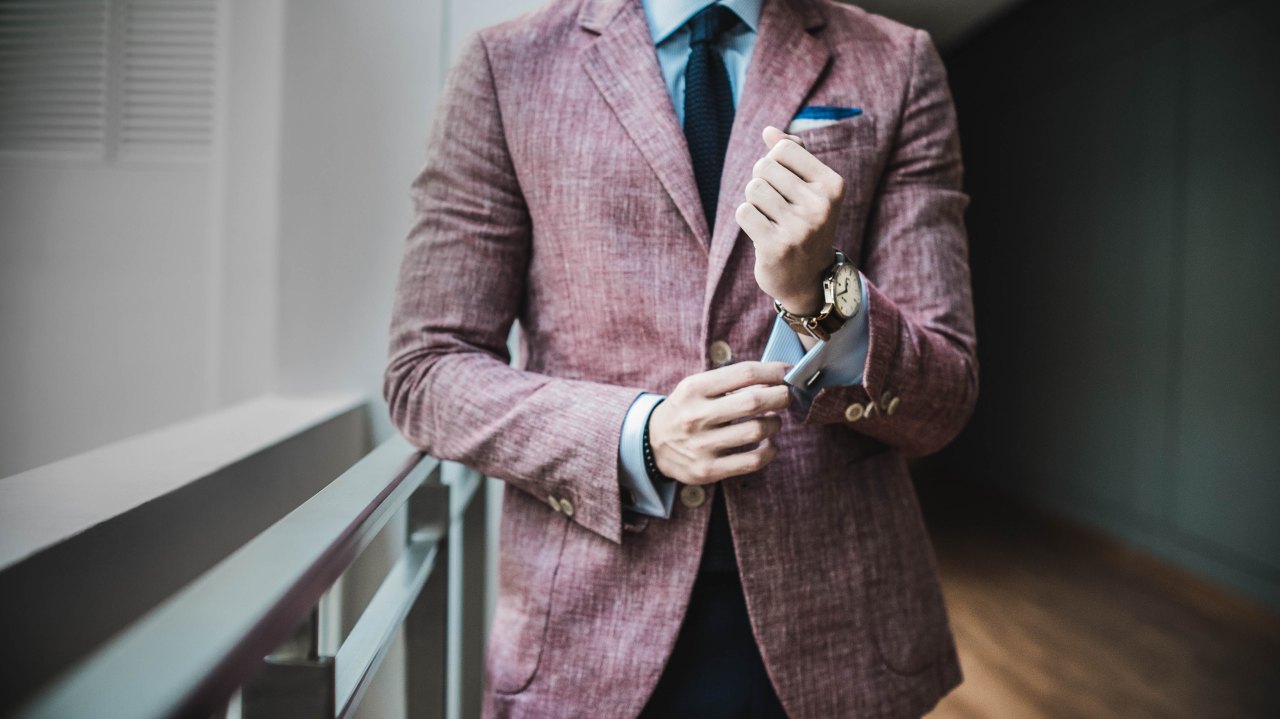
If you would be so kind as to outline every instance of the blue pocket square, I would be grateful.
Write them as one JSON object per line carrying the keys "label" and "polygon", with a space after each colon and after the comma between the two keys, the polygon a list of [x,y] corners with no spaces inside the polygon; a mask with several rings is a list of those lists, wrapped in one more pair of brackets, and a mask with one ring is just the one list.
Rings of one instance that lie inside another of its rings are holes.
{"label": "blue pocket square", "polygon": [[863,111],[860,107],[843,107],[810,105],[803,108],[795,115],[794,120],[838,120],[861,115]]}
{"label": "blue pocket square", "polygon": [[849,118],[861,115],[863,111],[860,107],[845,107],[810,105],[803,108],[795,115],[785,131],[789,133],[815,129]]}

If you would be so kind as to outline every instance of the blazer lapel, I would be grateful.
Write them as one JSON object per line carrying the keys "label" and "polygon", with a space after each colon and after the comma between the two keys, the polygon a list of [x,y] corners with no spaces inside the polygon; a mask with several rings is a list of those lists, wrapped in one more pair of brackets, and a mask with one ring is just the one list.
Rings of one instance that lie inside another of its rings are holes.
{"label": "blazer lapel", "polygon": [[705,251],[710,246],[710,232],[702,210],[687,144],[662,78],[655,50],[639,0],[588,0],[579,16],[581,26],[601,34],[581,52],[581,61],[587,73],[659,179]]}
{"label": "blazer lapel", "polygon": [[715,287],[742,232],[734,216],[736,207],[743,201],[743,189],[751,177],[752,167],[766,151],[760,135],[766,124],[785,129],[831,60],[831,53],[826,43],[810,34],[809,30],[821,27],[826,20],[817,5],[806,0],[766,0],[762,9],[757,42],[753,51],[736,113],[723,172],[708,270],[708,307],[713,298]]}

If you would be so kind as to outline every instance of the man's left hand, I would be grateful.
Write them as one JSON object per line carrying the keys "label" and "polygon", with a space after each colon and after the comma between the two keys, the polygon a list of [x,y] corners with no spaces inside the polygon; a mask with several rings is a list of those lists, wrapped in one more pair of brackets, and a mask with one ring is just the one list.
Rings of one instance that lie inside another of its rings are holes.
{"label": "man's left hand", "polygon": [[821,284],[824,272],[834,261],[834,236],[844,191],[844,178],[806,151],[800,138],[768,125],[762,133],[767,152],[753,167],[753,177],[744,189],[745,201],[737,207],[735,215],[740,226],[754,242],[756,255],[754,274],[758,284],[765,293],[775,298],[788,310],[797,314],[815,314],[822,305]]}

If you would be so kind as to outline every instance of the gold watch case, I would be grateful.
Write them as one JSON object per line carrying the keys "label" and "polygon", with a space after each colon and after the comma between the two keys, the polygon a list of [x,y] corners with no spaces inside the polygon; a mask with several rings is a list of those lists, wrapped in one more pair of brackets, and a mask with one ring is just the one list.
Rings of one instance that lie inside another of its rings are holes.
{"label": "gold watch case", "polygon": [[832,306],[835,311],[841,318],[846,320],[855,316],[860,309],[861,301],[861,288],[858,273],[851,263],[838,261],[823,282],[824,303]]}
{"label": "gold watch case", "polygon": [[862,290],[858,272],[842,253],[837,250],[835,262],[828,271],[823,281],[824,305],[815,315],[796,315],[787,310],[775,299],[775,310],[796,332],[808,334],[821,341],[825,341],[860,310]]}

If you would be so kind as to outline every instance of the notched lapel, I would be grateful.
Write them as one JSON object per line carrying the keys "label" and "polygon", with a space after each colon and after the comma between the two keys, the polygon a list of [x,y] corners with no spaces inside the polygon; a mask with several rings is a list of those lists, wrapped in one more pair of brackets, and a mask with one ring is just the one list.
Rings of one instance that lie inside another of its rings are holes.
{"label": "notched lapel", "polygon": [[762,10],[757,43],[753,51],[731,134],[723,173],[709,268],[709,287],[714,288],[741,233],[734,214],[755,162],[766,152],[760,135],[767,124],[784,129],[804,102],[830,62],[832,54],[826,43],[809,32],[824,25],[825,19],[816,3],[805,0],[766,0]]}
{"label": "notched lapel", "polygon": [[615,14],[606,4],[607,0],[598,0],[589,4],[581,16],[583,27],[601,34],[582,51],[580,59],[589,77],[656,174],[705,251],[710,247],[710,232],[703,214],[688,148],[663,81],[641,2],[626,2]]}

